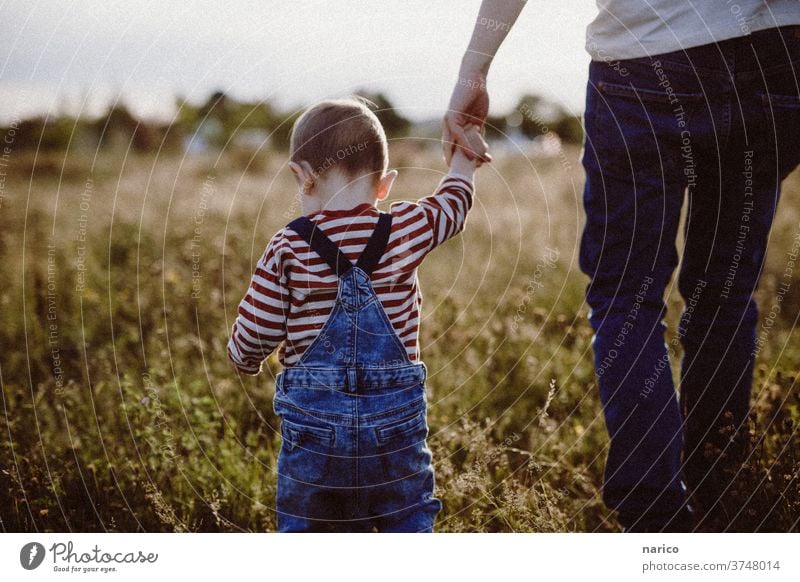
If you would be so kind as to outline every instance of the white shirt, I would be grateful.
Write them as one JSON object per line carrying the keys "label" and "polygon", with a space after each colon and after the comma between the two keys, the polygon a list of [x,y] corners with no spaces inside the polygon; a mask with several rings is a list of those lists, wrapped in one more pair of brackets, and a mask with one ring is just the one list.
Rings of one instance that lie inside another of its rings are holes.
{"label": "white shirt", "polygon": [[587,29],[586,47],[593,60],[606,61],[650,56],[748,35],[754,31],[782,26],[800,24],[800,0],[596,0],[600,12]]}

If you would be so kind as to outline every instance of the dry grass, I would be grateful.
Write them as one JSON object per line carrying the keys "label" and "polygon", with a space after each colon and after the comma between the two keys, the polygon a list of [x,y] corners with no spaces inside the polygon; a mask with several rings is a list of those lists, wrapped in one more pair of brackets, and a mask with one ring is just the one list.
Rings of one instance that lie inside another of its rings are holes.
{"label": "dry grass", "polygon": [[[237,303],[246,288],[252,268],[271,235],[294,215],[292,183],[279,154],[237,152],[219,157],[170,158],[130,155],[14,156],[0,209],[0,245],[5,283],[0,292],[3,415],[0,454],[0,530],[259,531],[274,529],[275,456],[279,445],[271,402],[276,361],[272,357],[259,378],[237,378],[229,369],[224,348]],[[421,328],[423,355],[430,369],[430,441],[435,455],[438,494],[446,504],[438,528],[447,531],[606,531],[618,528],[598,497],[607,440],[595,388],[582,277],[577,267],[582,178],[576,149],[559,158],[535,160],[511,156],[480,172],[478,197],[465,234],[441,249],[423,266],[424,318]],[[747,462],[739,487],[724,504],[726,524],[740,530],[797,528],[800,505],[797,423],[799,414],[795,374],[800,358],[795,328],[800,294],[793,288],[761,358],[755,390],[752,432],[737,450]],[[394,198],[416,198],[430,192],[445,169],[435,153],[401,143],[393,145],[392,164],[401,170]],[[786,184],[760,299],[768,302],[799,221],[800,181],[796,175]],[[53,375],[55,353],[63,371],[62,387]],[[680,304],[671,294],[672,323]]]}

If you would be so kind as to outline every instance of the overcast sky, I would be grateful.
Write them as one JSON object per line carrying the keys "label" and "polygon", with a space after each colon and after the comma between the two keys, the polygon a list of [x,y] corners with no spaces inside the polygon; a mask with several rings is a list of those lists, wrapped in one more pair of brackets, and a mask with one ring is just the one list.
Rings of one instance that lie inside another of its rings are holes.
{"label": "overcast sky", "polygon": [[[240,98],[273,100],[286,107],[302,105],[321,98],[346,94],[360,89],[385,91],[405,115],[418,119],[437,117],[446,106],[481,0],[306,0],[264,1],[228,0],[151,1],[83,0],[36,0],[9,2],[0,2],[0,87],[0,122],[45,111],[96,114],[117,94],[140,116],[170,118],[175,94],[199,101],[218,88]],[[494,112],[509,110],[523,91],[538,92],[556,100],[572,111],[581,112],[589,57],[584,50],[584,30],[597,11],[593,0],[530,0],[496,60],[489,80]]]}

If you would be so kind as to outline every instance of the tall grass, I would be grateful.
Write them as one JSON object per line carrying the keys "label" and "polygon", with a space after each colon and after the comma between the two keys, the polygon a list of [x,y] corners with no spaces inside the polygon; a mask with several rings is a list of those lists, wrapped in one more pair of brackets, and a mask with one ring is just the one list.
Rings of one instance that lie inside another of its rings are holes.
{"label": "tall grass", "polygon": [[[280,442],[271,404],[277,361],[272,355],[257,378],[235,376],[226,360],[225,345],[236,307],[268,238],[296,213],[293,185],[279,155],[231,153],[217,158],[66,154],[43,156],[14,154],[0,209],[0,255],[3,267],[0,310],[2,404],[0,456],[0,529],[8,531],[261,531],[274,529],[275,461]],[[559,158],[538,161],[512,155],[483,170],[478,179],[479,194],[465,233],[433,254],[420,271],[424,297],[421,345],[430,373],[430,444],[434,454],[438,495],[445,504],[437,528],[442,531],[615,531],[615,518],[602,505],[599,492],[607,443],[591,362],[591,336],[576,255],[581,224],[581,177],[576,149]],[[800,296],[793,285],[759,359],[751,424],[724,455],[740,478],[712,517],[716,528],[746,531],[797,529],[800,504],[797,371],[800,356],[796,327]],[[796,174],[787,182],[759,300],[768,305],[799,224],[800,181]],[[434,152],[396,142],[391,159],[401,174],[393,198],[416,198],[432,191],[444,168]],[[681,302],[670,290],[670,321],[674,324]]]}

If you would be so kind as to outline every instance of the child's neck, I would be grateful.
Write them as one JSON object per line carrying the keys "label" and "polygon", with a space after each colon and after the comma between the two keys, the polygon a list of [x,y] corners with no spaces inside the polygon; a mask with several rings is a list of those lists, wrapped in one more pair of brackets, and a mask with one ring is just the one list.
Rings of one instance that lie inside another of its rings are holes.
{"label": "child's neck", "polygon": [[374,183],[367,177],[353,180],[341,175],[336,174],[319,181],[314,187],[313,191],[307,195],[301,195],[302,210],[304,215],[314,214],[323,210],[327,211],[348,210],[363,204],[375,205],[376,201],[375,188]]}

